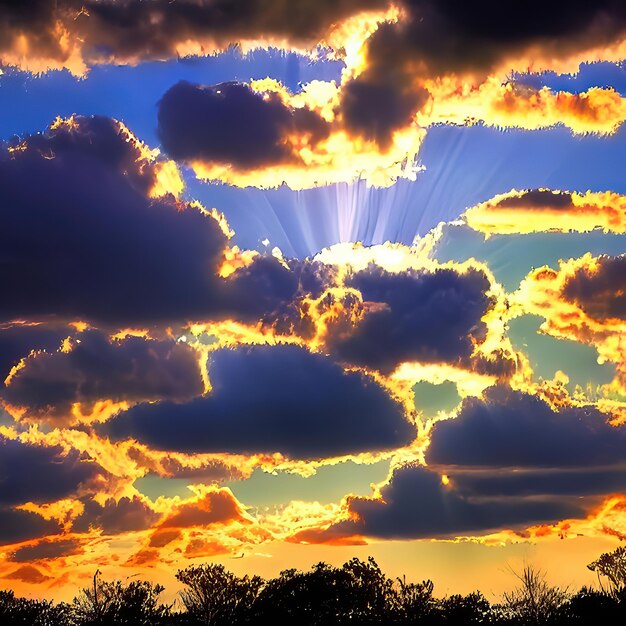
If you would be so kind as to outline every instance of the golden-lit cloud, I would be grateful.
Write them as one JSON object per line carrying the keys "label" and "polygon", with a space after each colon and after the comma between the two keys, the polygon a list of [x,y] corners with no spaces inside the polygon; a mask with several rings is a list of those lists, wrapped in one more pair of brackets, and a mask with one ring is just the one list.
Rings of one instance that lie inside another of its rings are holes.
{"label": "golden-lit cloud", "polygon": [[522,191],[513,190],[496,196],[467,210],[464,215],[464,219],[470,227],[488,236],[498,234],[526,234],[538,232],[587,232],[598,229],[608,232],[622,234],[626,232],[626,197],[613,192],[588,192],[582,193],[538,189]]}
{"label": "golden-lit cloud", "polygon": [[626,120],[626,101],[615,89],[594,87],[582,93],[571,93],[563,91],[553,91],[547,87],[538,89],[511,82],[504,82],[494,77],[477,86],[454,78],[446,78],[426,83],[433,98],[432,107],[418,113],[416,120],[423,126],[439,123],[448,123],[464,125],[479,122],[500,128],[518,128],[528,130],[535,130],[560,124],[570,129],[576,134],[611,134]]}
{"label": "golden-lit cloud", "polygon": [[[589,253],[579,258],[560,261],[557,270],[547,267],[535,269],[522,282],[517,292],[511,296],[512,316],[527,313],[537,314],[546,319],[540,327],[540,331],[559,338],[572,340],[593,346],[597,350],[599,363],[609,362],[616,364],[616,379],[603,390],[608,395],[614,392],[622,394],[626,391],[626,345],[624,341],[626,323],[620,309],[623,297],[621,268],[625,257],[594,257]],[[578,297],[575,291],[579,285]]]}

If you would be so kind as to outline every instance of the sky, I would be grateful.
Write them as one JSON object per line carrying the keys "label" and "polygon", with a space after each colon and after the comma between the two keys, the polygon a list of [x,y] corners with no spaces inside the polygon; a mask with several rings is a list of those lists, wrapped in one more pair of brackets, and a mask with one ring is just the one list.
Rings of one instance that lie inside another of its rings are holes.
{"label": "sky", "polygon": [[272,0],[38,1],[28,7],[0,5],[0,370],[0,586],[33,597],[68,599],[100,569],[106,578],[144,577],[176,593],[176,569],[211,560],[236,572],[272,576],[285,569],[372,555],[388,575],[434,580],[437,595],[481,591],[492,599],[516,584],[512,572],[531,562],[547,572],[550,582],[569,587],[595,583],[586,565],[626,537],[626,148],[626,12],[621,1],[525,3],[523,10],[490,0],[460,3],[449,0],[303,0],[289,9]]}

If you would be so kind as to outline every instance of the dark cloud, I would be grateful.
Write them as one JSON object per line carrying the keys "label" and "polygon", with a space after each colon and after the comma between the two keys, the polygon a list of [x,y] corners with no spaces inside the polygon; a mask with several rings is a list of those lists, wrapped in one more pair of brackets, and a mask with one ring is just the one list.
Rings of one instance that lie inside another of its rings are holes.
{"label": "dark cloud", "polygon": [[576,304],[591,317],[601,321],[611,319],[626,320],[626,255],[618,256],[600,256],[592,267],[584,267],[577,270],[576,274],[566,280],[563,290],[563,296]]}
{"label": "dark cloud", "polygon": [[378,369],[385,372],[392,371],[399,363],[407,361],[448,362],[458,363],[469,358],[474,348],[474,341],[483,339],[486,329],[481,319],[494,302],[485,294],[490,287],[489,279],[480,270],[470,270],[463,275],[452,269],[440,269],[433,272],[413,270],[398,274],[390,273],[372,264],[367,270],[358,273],[347,283],[362,293],[363,301],[370,304],[364,317],[352,332],[331,333],[328,342],[331,351],[341,360]]}
{"label": "dark cloud", "polygon": [[626,467],[622,466],[564,469],[536,468],[494,472],[493,469],[474,471],[454,468],[446,471],[451,481],[460,492],[470,497],[491,497],[495,498],[508,497],[553,496],[581,496],[616,493],[623,492],[626,488]]}
{"label": "dark cloud", "polygon": [[182,211],[171,199],[152,200],[147,197],[139,163],[120,156],[120,150],[134,154],[133,148],[113,121],[103,118],[77,118],[75,125],[64,125],[27,139],[17,151],[0,151],[0,184],[3,190],[0,207],[3,224],[0,239],[3,256],[0,272],[0,285],[12,297],[3,299],[0,311],[1,319],[39,318],[49,316],[102,320],[106,323],[125,323],[194,315],[216,308],[214,272],[227,241],[216,221],[191,208]]}
{"label": "dark cloud", "polygon": [[0,329],[0,390],[4,388],[4,382],[10,371],[22,358],[28,356],[33,350],[46,350],[51,351],[57,348],[66,337],[74,330],[61,325],[56,326],[46,325],[30,325],[18,324]]}
{"label": "dark cloud", "polygon": [[57,33],[55,37],[53,26],[56,18],[55,7],[56,3],[52,0],[33,0],[26,3],[0,0],[0,57],[11,52],[17,44],[20,36],[26,36],[34,53],[59,59],[66,59]]}
{"label": "dark cloud", "polygon": [[347,82],[342,91],[341,111],[343,124],[350,132],[375,141],[383,147],[387,147],[391,140],[393,131],[397,129],[409,126],[415,114],[425,106],[431,96],[425,88],[402,88],[391,83],[388,79],[378,80],[368,80],[364,78],[358,78]]}
{"label": "dark cloud", "polygon": [[203,393],[203,385],[196,351],[183,343],[170,340],[150,340],[135,336],[115,341],[99,331],[90,330],[76,335],[72,341],[72,349],[68,352],[37,353],[27,358],[24,365],[15,375],[3,395],[5,401],[12,405],[28,408],[28,417],[47,417],[56,418],[69,416],[73,403],[82,403],[88,407],[98,401],[109,400],[113,402],[127,401],[131,403],[164,399],[183,402]]}
{"label": "dark cloud", "polygon": [[453,483],[444,486],[439,475],[423,467],[413,466],[404,466],[395,471],[390,482],[381,489],[381,500],[357,497],[349,499],[349,511],[359,518],[355,521],[341,522],[330,528],[329,534],[362,535],[397,539],[406,538],[443,537],[499,530],[503,528],[517,528],[539,523],[581,516],[584,512],[583,504],[576,498],[475,498],[457,490]]}
{"label": "dark cloud", "polygon": [[3,577],[6,579],[13,580],[18,580],[30,584],[40,584],[52,580],[52,577],[46,575],[37,568],[30,565],[24,565]]}
{"label": "dark cloud", "polygon": [[[307,309],[308,305],[304,302],[304,298],[315,299],[320,298],[327,288],[335,284],[337,267],[308,259],[290,259],[285,261],[290,273],[285,275],[284,268],[261,272],[246,276],[254,265],[247,270],[240,270],[237,280],[238,292],[249,299],[249,292],[244,287],[249,282],[252,291],[265,293],[264,311],[262,319],[262,327],[283,335],[296,335],[310,340],[317,331],[314,321]],[[322,303],[322,308],[333,301],[333,296],[327,293]],[[278,275],[276,281],[268,280],[273,273]],[[267,263],[270,257],[262,257],[258,260]],[[286,284],[284,289],[277,288],[280,284],[278,280]],[[289,285],[287,289],[286,278],[289,278]],[[259,288],[265,282],[264,289]],[[256,302],[263,302],[262,297]]]}
{"label": "dark cloud", "polygon": [[522,4],[507,5],[495,0],[479,0],[470,4],[459,0],[403,0],[402,4],[406,10],[406,18],[397,24],[388,25],[372,37],[369,53],[371,71],[381,72],[394,68],[387,63],[395,57],[396,67],[412,61],[423,75],[438,76],[453,73],[490,72],[508,60],[534,49],[535,57],[545,54],[562,58],[573,52],[610,44],[620,39],[626,31],[626,8],[621,0],[602,0],[590,3],[585,0],[531,0]]}
{"label": "dark cloud", "polygon": [[96,58],[110,56],[118,59],[131,58],[166,58],[175,55],[176,45],[191,40],[207,42],[209,51],[211,41],[221,46],[249,39],[285,39],[296,44],[313,46],[320,41],[332,25],[358,12],[387,7],[387,0],[306,0],[291,4],[270,0],[198,0],[181,0],[174,2],[167,0],[152,0],[149,10],[140,3],[127,1],[111,3],[92,0],[85,4],[90,14],[88,19],[81,19],[77,26],[78,33],[87,38],[89,52]]}
{"label": "dark cloud", "polygon": [[[622,491],[626,486],[626,441],[623,428],[609,426],[604,415],[594,409],[565,408],[555,412],[540,398],[500,387],[494,387],[487,391],[484,399],[465,399],[458,418],[436,422],[426,454],[428,468],[410,464],[397,469],[388,484],[383,487],[379,498],[354,497],[349,500],[349,511],[355,516],[353,520],[334,524],[322,537],[323,541],[338,536],[362,535],[391,538],[443,537],[485,532],[581,517],[605,495]],[[308,540],[304,534],[294,539]]]}
{"label": "dark cloud", "polygon": [[[40,516],[31,512],[0,505],[0,545],[12,544],[60,533],[61,529],[59,523],[53,520],[47,520]],[[0,494],[3,490],[0,486]]]}
{"label": "dark cloud", "polygon": [[139,405],[103,424],[101,430],[115,439],[132,437],[154,448],[187,452],[281,452],[291,457],[310,458],[334,456],[371,450],[390,449],[409,443],[415,436],[415,428],[405,420],[401,406],[392,400],[378,384],[361,373],[345,372],[328,358],[294,346],[256,346],[212,353],[209,373],[213,389],[209,395],[184,404],[163,403]]}
{"label": "dark cloud", "polygon": [[248,0],[152,0],[148,3],[127,0],[103,2],[99,0],[31,0],[27,4],[3,0],[0,4],[0,56],[16,53],[20,35],[28,40],[30,58],[48,58],[59,63],[67,62],[71,51],[62,45],[57,28],[59,22],[67,32],[67,43],[81,46],[83,59],[89,63],[112,61],[125,62],[176,57],[178,47],[193,41],[206,45],[207,52],[242,41],[265,39],[288,40],[294,45],[314,46],[323,38],[332,25],[360,11],[386,7],[386,0],[305,0],[289,6],[280,1]]}
{"label": "dark cloud", "polygon": [[341,107],[347,126],[382,143],[389,141],[392,131],[408,124],[413,114],[422,108],[429,96],[421,85],[425,79],[453,75],[472,74],[478,84],[495,70],[526,69],[507,67],[507,62],[511,62],[524,55],[533,59],[545,57],[549,59],[565,58],[573,53],[618,42],[626,35],[626,9],[622,0],[603,0],[596,2],[556,0],[545,2],[538,0],[514,4],[491,0],[468,2],[461,0],[403,0],[404,16],[396,23],[382,24],[369,40],[367,48],[367,64],[363,72],[344,87]]}
{"label": "dark cloud", "polygon": [[90,530],[98,530],[107,535],[111,535],[134,531],[144,530],[151,527],[160,517],[145,501],[135,495],[133,498],[123,497],[118,500],[109,497],[103,505],[92,499],[83,499],[84,511],[73,521],[72,532],[85,533]]}
{"label": "dark cloud", "polygon": [[511,208],[538,209],[549,209],[564,210],[572,207],[572,197],[571,193],[560,191],[553,191],[546,189],[537,189],[525,191],[518,195],[513,195],[503,198],[493,205],[496,207]]}
{"label": "dark cloud", "polygon": [[489,389],[484,399],[466,398],[457,419],[438,422],[434,427],[426,457],[429,463],[470,467],[586,467],[607,465],[626,461],[626,430],[622,427],[611,427],[606,420],[606,415],[593,408],[566,407],[556,411],[538,397],[501,387]]}
{"label": "dark cloud", "polygon": [[46,539],[39,542],[37,544],[20,548],[11,554],[10,560],[16,562],[29,562],[35,560],[47,560],[81,553],[83,551],[79,540],[75,539],[63,539],[51,541]]}
{"label": "dark cloud", "polygon": [[108,478],[109,474],[94,460],[73,448],[65,451],[59,446],[49,446],[26,443],[6,438],[0,434],[0,505],[16,505],[28,502],[43,503],[52,502],[75,494],[82,489],[92,488]]}
{"label": "dark cloud", "polygon": [[228,163],[243,171],[262,166],[300,160],[290,146],[289,139],[292,135],[309,135],[315,143],[327,135],[327,123],[315,113],[306,108],[294,109],[284,104],[277,94],[263,95],[255,92],[248,86],[242,83],[228,82],[210,86],[195,85],[182,80],[167,91],[159,103],[158,120],[158,132],[164,148],[170,157],[180,161],[198,161],[206,163]]}
{"label": "dark cloud", "polygon": [[175,201],[171,196],[155,200],[145,195],[153,180],[154,166],[145,161],[138,163],[136,147],[115,121],[105,118],[77,118],[72,123],[57,125],[41,135],[33,135],[20,144],[0,151],[0,185],[4,191],[0,201],[2,262],[0,266],[0,286],[12,297],[3,299],[0,309],[0,320],[56,318],[63,320],[81,319],[109,326],[122,326],[182,322],[197,319],[234,317],[244,321],[255,321],[293,297],[299,277],[273,257],[258,256],[249,267],[236,272],[226,280],[216,276],[228,241],[216,220],[193,207]]}

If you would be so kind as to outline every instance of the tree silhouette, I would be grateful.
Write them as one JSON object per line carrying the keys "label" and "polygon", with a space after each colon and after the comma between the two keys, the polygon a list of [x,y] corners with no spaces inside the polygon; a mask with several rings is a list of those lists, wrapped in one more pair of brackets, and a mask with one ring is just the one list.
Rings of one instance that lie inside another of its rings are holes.
{"label": "tree silhouette", "polygon": [[262,578],[255,576],[251,577],[245,576],[240,578],[226,570],[222,564],[205,564],[198,566],[191,566],[178,572],[175,577],[187,587],[180,594],[182,602],[191,620],[197,623],[215,626],[244,623],[251,611],[253,605],[264,582]]}
{"label": "tree silhouette", "polygon": [[94,575],[92,587],[82,589],[80,594],[73,600],[72,609],[74,623],[78,626],[101,626],[123,624],[137,626],[160,626],[166,623],[171,614],[171,607],[159,603],[158,597],[164,589],[161,585],[155,585],[146,581],[134,581],[124,585],[121,581],[105,582],[99,579],[99,569]]}
{"label": "tree silhouette", "polygon": [[609,594],[626,599],[626,547],[620,547],[609,553],[603,553],[598,559],[587,566],[592,571],[596,572],[600,578],[602,576],[609,580]]}

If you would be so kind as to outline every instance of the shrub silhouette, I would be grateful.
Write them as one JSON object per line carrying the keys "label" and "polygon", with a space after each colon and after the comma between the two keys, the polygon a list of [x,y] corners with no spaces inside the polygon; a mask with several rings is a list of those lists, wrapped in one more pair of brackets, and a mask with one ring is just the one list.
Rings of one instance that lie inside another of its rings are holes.
{"label": "shrub silhouette", "polygon": [[528,626],[550,623],[559,617],[561,609],[568,597],[566,592],[556,587],[551,586],[547,583],[544,572],[526,564],[521,573],[513,572],[520,582],[519,586],[511,592],[504,593],[503,616],[513,623]]}
{"label": "shrub silhouette", "polygon": [[13,591],[0,591],[0,625],[5,626],[56,626],[71,623],[71,617],[69,606],[63,603],[55,605],[51,602],[16,597]]}

